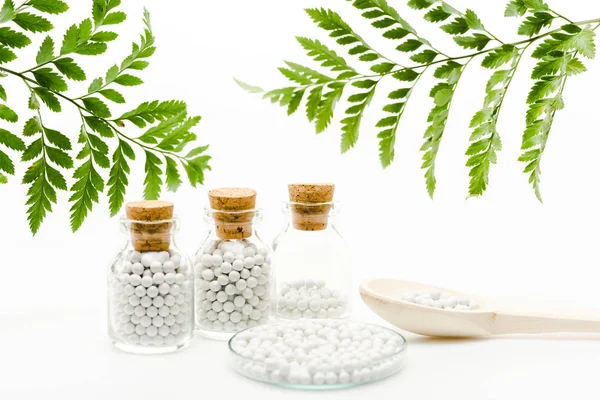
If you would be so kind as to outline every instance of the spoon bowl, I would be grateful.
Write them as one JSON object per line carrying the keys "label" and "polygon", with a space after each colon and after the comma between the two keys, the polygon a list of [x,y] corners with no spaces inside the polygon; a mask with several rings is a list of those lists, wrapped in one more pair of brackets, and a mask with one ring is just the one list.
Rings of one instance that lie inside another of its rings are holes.
{"label": "spoon bowl", "polygon": [[[441,337],[480,337],[501,334],[524,333],[580,332],[600,332],[600,310],[572,310],[562,315],[557,315],[553,310],[525,312],[513,309],[485,298],[429,285],[394,279],[372,279],[361,283],[360,294],[364,302],[377,314],[394,325],[407,331],[422,335]],[[401,298],[404,293],[417,291],[422,292],[438,291],[457,296],[465,296],[476,301],[480,305],[477,310],[449,310],[431,307],[405,301]]]}

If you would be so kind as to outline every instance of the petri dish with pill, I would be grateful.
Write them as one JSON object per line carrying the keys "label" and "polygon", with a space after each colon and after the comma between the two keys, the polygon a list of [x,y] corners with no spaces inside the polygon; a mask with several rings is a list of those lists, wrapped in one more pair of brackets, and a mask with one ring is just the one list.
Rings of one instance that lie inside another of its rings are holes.
{"label": "petri dish with pill", "polygon": [[231,368],[243,376],[258,381],[289,388],[316,390],[337,389],[346,388],[373,382],[389,377],[399,372],[405,364],[407,342],[403,336],[390,329],[370,324],[339,319],[303,319],[297,320],[282,320],[242,331],[231,338],[229,344]]}
{"label": "petri dish with pill", "polygon": [[111,341],[118,348],[127,352],[143,354],[159,354],[173,352],[184,348],[190,344],[193,338],[193,327],[194,286],[192,270],[188,258],[176,246],[174,237],[178,227],[178,220],[173,214],[173,204],[165,201],[138,201],[126,203],[126,216],[121,218],[121,227],[126,237],[124,246],[111,264],[108,276],[108,330]]}
{"label": "petri dish with pill", "polygon": [[262,212],[255,207],[257,192],[247,188],[222,188],[209,191],[210,207],[205,209],[205,222],[212,228],[195,256],[194,270],[196,293],[196,331],[201,335],[209,338],[227,340],[236,332],[269,322],[271,316],[272,282],[271,253],[268,246],[260,239],[256,229],[262,218]]}
{"label": "petri dish with pill", "polygon": [[352,290],[351,281],[351,261],[350,250],[337,228],[337,218],[339,211],[339,203],[333,201],[334,184],[290,184],[288,188],[289,194],[289,202],[284,203],[283,211],[286,216],[285,225],[273,243],[274,257],[274,265],[277,271],[276,278],[276,315],[283,319],[346,318],[351,315],[350,295]]}

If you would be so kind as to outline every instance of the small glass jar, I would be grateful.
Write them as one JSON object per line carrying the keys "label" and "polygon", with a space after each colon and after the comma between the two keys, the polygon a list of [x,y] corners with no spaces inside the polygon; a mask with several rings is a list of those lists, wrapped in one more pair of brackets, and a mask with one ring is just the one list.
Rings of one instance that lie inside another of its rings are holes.
{"label": "small glass jar", "polygon": [[255,209],[256,192],[252,189],[224,188],[209,191],[210,207],[205,209],[205,222],[211,225],[211,230],[195,256],[195,265],[194,269],[196,293],[196,329],[199,334],[214,339],[228,339],[236,332],[261,324],[269,322],[272,311],[272,272],[270,251],[268,247],[260,238],[256,231],[256,227],[262,218],[260,210]]}
{"label": "small glass jar", "polygon": [[339,211],[339,204],[332,201],[334,186],[329,184],[295,184],[289,186],[291,202],[284,204],[283,212],[287,217],[286,225],[275,240],[273,246],[274,266],[277,270],[276,285],[276,315],[281,318],[291,319],[308,318],[345,318],[350,316],[351,312],[350,298],[352,286],[350,251],[345,241],[336,228],[336,218]]}
{"label": "small glass jar", "polygon": [[178,219],[173,216],[173,204],[161,201],[141,201],[126,204],[127,216],[121,218],[122,231],[126,236],[126,243],[110,267],[108,278],[108,329],[111,340],[116,347],[127,352],[146,354],[158,354],[172,352],[188,346],[193,338],[193,298],[194,294],[192,271],[188,258],[175,246],[174,235],[178,228]]}

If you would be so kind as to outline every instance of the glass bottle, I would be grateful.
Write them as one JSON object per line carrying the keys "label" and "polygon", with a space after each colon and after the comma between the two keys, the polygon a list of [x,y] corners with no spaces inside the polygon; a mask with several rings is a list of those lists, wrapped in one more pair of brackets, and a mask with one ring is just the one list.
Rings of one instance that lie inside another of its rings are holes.
{"label": "glass bottle", "polygon": [[256,193],[253,189],[235,188],[223,188],[209,191],[210,208],[205,209],[205,221],[212,226],[209,234],[196,254],[194,271],[196,290],[196,329],[199,334],[214,339],[227,339],[235,332],[264,323],[268,322],[271,314],[272,271],[270,251],[257,234],[256,227],[262,218],[260,210],[255,209]]}
{"label": "glass bottle", "polygon": [[351,315],[351,306],[349,300],[352,288],[350,251],[345,241],[336,228],[336,219],[339,209],[339,204],[333,201],[334,184],[291,184],[289,188],[290,202],[284,204],[284,212],[287,216],[287,223],[273,243],[273,252],[274,266],[277,270],[276,285],[276,313],[278,317],[290,319],[307,318],[345,318]]}
{"label": "glass bottle", "polygon": [[173,203],[161,201],[141,201],[128,203],[126,207],[126,217],[121,217],[121,226],[126,238],[126,243],[110,267],[108,278],[108,330],[112,343],[119,349],[133,353],[152,354],[167,353],[181,349],[190,344],[193,337],[193,298],[194,294],[192,271],[188,258],[177,247],[174,240],[174,234],[178,228],[178,219],[173,216]]}

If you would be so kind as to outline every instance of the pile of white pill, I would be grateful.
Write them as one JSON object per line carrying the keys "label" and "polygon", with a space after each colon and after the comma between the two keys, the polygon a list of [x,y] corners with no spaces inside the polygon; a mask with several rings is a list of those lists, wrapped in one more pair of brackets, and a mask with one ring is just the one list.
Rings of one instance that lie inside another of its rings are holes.
{"label": "pile of white pill", "polygon": [[248,240],[226,240],[222,241],[213,241],[205,245],[196,257],[195,273],[196,281],[196,319],[198,329],[216,331],[235,332],[267,322],[270,314],[270,290],[271,262],[268,249],[264,247],[259,248]]}
{"label": "pile of white pill", "polygon": [[113,332],[121,340],[128,344],[148,346],[168,346],[180,344],[191,338],[193,327],[193,283],[187,272],[188,265],[177,252],[143,252],[131,251],[125,255],[122,265],[122,272],[109,284],[110,296],[111,324]]}
{"label": "pile of white pill", "polygon": [[420,292],[416,291],[402,294],[402,300],[413,303],[425,306],[448,310],[468,311],[477,309],[479,306],[474,300],[464,296],[456,296],[446,293],[438,291]]}
{"label": "pile of white pill", "polygon": [[336,318],[347,316],[348,312],[348,303],[345,297],[340,295],[339,290],[332,290],[326,287],[325,281],[301,280],[282,283],[278,289],[279,294],[277,304],[277,312],[279,316],[289,319],[310,318]]}
{"label": "pile of white pill", "polygon": [[324,388],[369,382],[389,376],[399,371],[403,365],[406,342],[398,333],[385,328],[373,325],[343,320],[303,320],[296,321],[282,321],[253,328],[239,333],[231,339],[230,346],[233,353],[233,366],[236,371],[250,378],[276,384]]}

